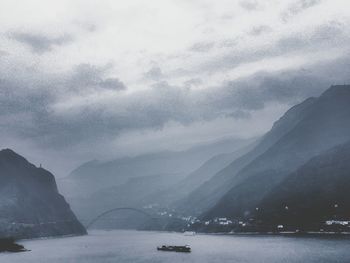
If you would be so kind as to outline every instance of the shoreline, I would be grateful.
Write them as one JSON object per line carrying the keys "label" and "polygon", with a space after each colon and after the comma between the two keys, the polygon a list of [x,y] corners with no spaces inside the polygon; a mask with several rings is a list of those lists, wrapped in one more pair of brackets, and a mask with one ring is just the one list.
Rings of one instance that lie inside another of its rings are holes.
{"label": "shoreline", "polygon": [[199,232],[195,234],[198,235],[215,235],[234,236],[285,236],[302,237],[323,236],[333,236],[333,237],[337,236],[341,236],[345,237],[350,236],[350,232],[318,232],[311,231],[307,232],[300,233],[296,232],[245,232],[225,233],[211,233]]}
{"label": "shoreline", "polygon": [[76,234],[60,235],[47,236],[41,237],[25,238],[21,239],[17,239],[15,240],[20,242],[23,241],[42,240],[55,239],[63,238],[76,237],[80,237],[90,235],[87,233],[85,234]]}
{"label": "shoreline", "polygon": [[[301,232],[291,232],[287,231],[285,232],[234,232],[236,233],[228,232],[219,232],[213,233],[201,232],[197,232],[192,236],[201,235],[207,235],[228,236],[275,236],[298,237],[350,237],[350,232],[318,232],[312,231],[300,233]],[[184,232],[171,231],[151,230],[124,229],[92,229],[91,232],[96,231],[102,231],[106,232],[115,231],[129,231],[148,232],[167,233],[171,233],[184,234]],[[33,238],[17,239],[18,242],[24,241],[45,240],[66,238],[75,237],[90,236],[89,231],[87,234],[81,235],[67,235],[57,236],[39,237]]]}

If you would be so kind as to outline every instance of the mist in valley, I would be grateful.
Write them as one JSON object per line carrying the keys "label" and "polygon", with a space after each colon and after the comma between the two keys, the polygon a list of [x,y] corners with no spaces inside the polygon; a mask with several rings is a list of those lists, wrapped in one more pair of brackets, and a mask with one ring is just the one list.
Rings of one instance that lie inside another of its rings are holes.
{"label": "mist in valley", "polygon": [[[93,259],[99,262],[136,262],[130,251],[139,251],[139,262],[205,262],[203,258],[211,258],[213,262],[232,262],[236,255],[238,260],[253,262],[263,258],[270,262],[301,262],[311,258],[318,262],[347,262],[349,257],[343,245],[350,231],[350,130],[350,4],[342,0],[246,0],[192,1],[178,0],[85,1],[79,0],[48,1],[40,0],[20,1],[0,0],[0,253],[0,261],[23,260],[22,256],[13,257],[5,252],[26,252],[31,262],[88,262]],[[175,252],[191,252],[191,258],[163,256],[158,253]],[[337,251],[325,249],[333,244],[338,245]],[[295,246],[301,251],[300,255],[292,251]],[[278,248],[273,253],[269,243]],[[236,251],[223,249],[224,244]],[[260,257],[252,257],[254,249]]]}

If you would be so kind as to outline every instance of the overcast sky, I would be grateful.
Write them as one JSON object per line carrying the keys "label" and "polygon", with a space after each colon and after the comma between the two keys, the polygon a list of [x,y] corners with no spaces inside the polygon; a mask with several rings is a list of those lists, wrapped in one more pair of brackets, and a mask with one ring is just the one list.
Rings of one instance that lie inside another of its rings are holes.
{"label": "overcast sky", "polygon": [[291,106],[310,96],[316,96],[333,84],[350,83],[350,2],[346,0],[236,0],[130,0],[126,1],[116,0],[0,0],[0,139],[2,148],[12,148],[37,164],[41,163],[60,177],[82,162],[97,158],[103,159],[163,150],[177,150],[226,137],[250,137],[262,134]]}

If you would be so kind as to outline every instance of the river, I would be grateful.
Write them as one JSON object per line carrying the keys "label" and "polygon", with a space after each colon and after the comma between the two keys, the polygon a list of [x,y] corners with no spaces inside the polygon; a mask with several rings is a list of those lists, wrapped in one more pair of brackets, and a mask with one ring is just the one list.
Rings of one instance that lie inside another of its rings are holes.
{"label": "river", "polygon": [[[20,253],[6,253],[0,254],[0,263],[7,263],[113,263],[123,262],[144,263],[155,263],[162,262],[173,263],[186,262],[203,263],[207,262],[214,263],[235,262],[264,263],[315,262],[319,263],[324,262],[350,262],[350,239],[343,237],[296,237],[249,235],[205,235],[185,236],[179,233],[136,231],[99,231],[92,231],[86,236],[28,240],[19,242],[32,251]],[[156,247],[163,244],[183,245],[188,244],[192,247],[192,253],[182,253],[157,251]]]}

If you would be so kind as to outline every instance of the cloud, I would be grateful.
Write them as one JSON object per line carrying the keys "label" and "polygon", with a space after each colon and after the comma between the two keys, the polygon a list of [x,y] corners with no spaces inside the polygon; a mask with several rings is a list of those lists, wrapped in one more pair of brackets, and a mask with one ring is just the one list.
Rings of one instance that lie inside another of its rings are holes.
{"label": "cloud", "polygon": [[254,10],[256,10],[258,7],[259,6],[258,1],[254,0],[243,0],[239,2],[239,5],[243,8],[249,11]]}
{"label": "cloud", "polygon": [[[260,72],[251,76],[232,81],[207,89],[187,88],[190,84],[195,86],[202,81],[198,79],[193,79],[183,86],[174,86],[164,81],[157,82],[150,88],[132,92],[121,93],[115,86],[119,87],[121,81],[103,77],[108,73],[106,67],[99,67],[88,64],[76,65],[72,71],[53,76],[43,75],[38,79],[47,79],[46,83],[35,82],[20,82],[16,79],[2,79],[0,83],[1,89],[1,115],[2,130],[24,140],[30,140],[40,147],[57,149],[78,148],[83,144],[90,145],[101,145],[118,137],[123,134],[140,130],[160,130],[168,123],[173,122],[190,127],[196,122],[210,122],[220,118],[226,118],[239,120],[243,119],[248,120],[258,111],[262,110],[269,104],[283,104],[292,105],[308,97],[317,95],[336,81],[350,81],[349,62],[350,55],[340,60],[332,61],[304,69],[271,73],[267,72]],[[112,83],[106,89],[105,84]]]}
{"label": "cloud", "polygon": [[309,8],[319,4],[321,3],[321,0],[300,0],[295,3],[296,4],[291,4],[290,8],[289,8],[291,12],[297,13],[301,11]]}
{"label": "cloud", "polygon": [[187,80],[183,83],[184,87],[189,87],[189,88],[193,87],[197,87],[201,85],[202,83],[203,85],[203,81],[199,78],[193,78],[188,80]]}
{"label": "cloud", "polygon": [[70,91],[74,91],[80,93],[89,93],[92,91],[100,89],[106,89],[115,91],[119,91],[126,90],[127,88],[124,83],[117,78],[109,77],[105,77],[107,71],[109,66],[100,67],[85,63],[83,63],[78,65],[73,68],[72,72],[68,73],[66,77],[62,78],[62,85],[69,88]]}
{"label": "cloud", "polygon": [[195,52],[206,52],[212,49],[213,48],[214,48],[215,43],[213,42],[198,42],[191,46],[189,50]]}
{"label": "cloud", "polygon": [[4,51],[0,50],[0,57],[2,57],[8,55],[8,53]]}
{"label": "cloud", "polygon": [[287,10],[282,13],[282,19],[285,23],[286,22],[294,16],[304,11],[317,5],[321,3],[322,0],[299,0],[294,2],[293,2],[288,6]]}
{"label": "cloud", "polygon": [[[243,132],[253,135],[264,132],[288,107],[310,96],[318,95],[332,84],[349,82],[349,22],[343,2],[337,0],[331,1],[233,1],[228,0],[212,1],[179,1],[157,0],[145,3],[132,0],[127,2],[103,1],[89,5],[63,0],[49,3],[39,0],[45,8],[45,16],[41,16],[31,4],[24,4],[32,11],[23,14],[13,7],[13,1],[5,1],[2,6],[3,14],[0,18],[0,34],[5,35],[0,41],[0,48],[5,55],[0,55],[0,137],[4,145],[10,142],[19,147],[26,145],[28,152],[40,151],[55,164],[57,155],[63,156],[62,160],[78,162],[82,160],[128,154],[128,149],[121,150],[118,146],[141,142],[135,149],[144,152],[151,151],[163,134],[168,134],[170,138],[166,144],[169,149],[176,147],[175,140],[190,142],[197,140],[196,134],[201,130],[210,139],[216,139],[223,135],[242,136]],[[152,144],[143,150],[144,133]],[[281,15],[286,15],[286,22],[281,24]],[[57,36],[37,32],[57,32]],[[30,47],[18,51],[18,45]],[[244,132],[240,127],[249,127]]]}
{"label": "cloud", "polygon": [[158,66],[153,66],[149,71],[144,74],[145,77],[149,79],[158,81],[164,78],[164,76],[162,72],[160,67]]}
{"label": "cloud", "polygon": [[[226,51],[219,55],[214,56],[202,62],[198,70],[204,72],[221,72],[224,70],[232,70],[248,64],[265,60],[271,60],[278,58],[288,57],[289,54],[294,57],[301,56],[305,56],[310,53],[326,50],[328,54],[331,54],[331,50],[336,46],[337,48],[346,47],[346,44],[350,39],[348,35],[348,27],[340,23],[331,20],[330,22],[314,27],[310,30],[302,33],[294,32],[272,41],[267,45],[263,45],[257,48],[245,48],[239,49],[235,47]],[[262,66],[260,70],[264,70]]]}
{"label": "cloud", "polygon": [[100,85],[103,89],[104,88],[112,90],[125,90],[127,89],[124,83],[122,82],[117,78],[108,78],[102,81],[101,81]]}
{"label": "cloud", "polygon": [[231,48],[235,46],[239,43],[238,39],[234,38],[235,39],[226,39],[222,41],[219,43],[219,47],[224,48]]}
{"label": "cloud", "polygon": [[10,34],[9,32],[9,37],[13,39],[30,47],[33,52],[36,53],[40,54],[51,51],[53,47],[58,46],[60,46],[71,42],[72,41],[72,37],[68,35],[64,35],[59,37],[49,37],[42,34],[37,34],[25,32],[11,32]]}
{"label": "cloud", "polygon": [[249,34],[254,36],[258,36],[264,33],[271,32],[272,30],[272,28],[268,26],[264,25],[260,25],[260,26],[253,27],[251,31],[250,30]]}
{"label": "cloud", "polygon": [[252,117],[251,113],[247,112],[248,111],[237,110],[233,112],[226,115],[228,117],[236,119],[251,119]]}
{"label": "cloud", "polygon": [[[40,72],[29,72],[31,78],[24,77],[20,78],[10,75],[8,77],[0,79],[0,113],[2,132],[16,136],[24,140],[30,140],[36,144],[39,148],[47,148],[62,149],[80,144],[82,141],[91,142],[98,133],[103,136],[109,133],[112,134],[118,133],[118,128],[113,124],[106,123],[110,117],[103,117],[104,107],[108,107],[112,105],[93,105],[89,103],[89,97],[99,96],[100,95],[111,96],[127,89],[123,82],[117,78],[107,77],[108,67],[103,67],[93,66],[89,64],[81,64],[74,67],[72,71],[64,72],[60,74],[50,75],[46,75]],[[70,110],[57,110],[56,106],[71,100],[75,100],[80,98],[86,98],[85,104],[81,104],[78,111]],[[109,130],[109,126],[116,129]]]}

